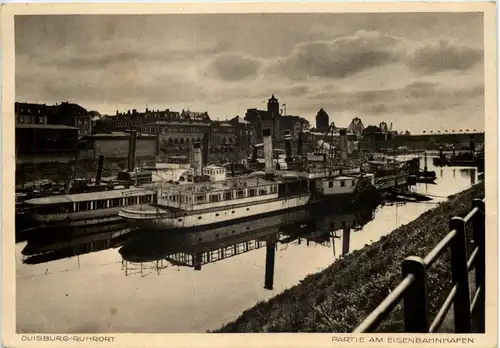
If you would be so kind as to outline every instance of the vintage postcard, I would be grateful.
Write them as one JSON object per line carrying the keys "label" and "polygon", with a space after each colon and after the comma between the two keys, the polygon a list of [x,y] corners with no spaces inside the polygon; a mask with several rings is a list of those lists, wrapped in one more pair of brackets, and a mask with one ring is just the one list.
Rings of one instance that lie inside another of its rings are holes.
{"label": "vintage postcard", "polygon": [[289,3],[119,4],[9,4],[1,7],[2,77],[2,344],[7,347],[123,347],[278,347],[459,346],[496,347],[497,338],[497,143],[496,26],[495,3]]}

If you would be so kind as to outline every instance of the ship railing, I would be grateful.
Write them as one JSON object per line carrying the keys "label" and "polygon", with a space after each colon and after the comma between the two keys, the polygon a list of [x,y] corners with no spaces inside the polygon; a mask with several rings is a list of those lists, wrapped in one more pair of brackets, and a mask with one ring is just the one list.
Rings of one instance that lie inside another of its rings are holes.
{"label": "ship railing", "polygon": [[[452,305],[454,306],[453,316],[455,333],[472,333],[472,325],[474,321],[477,332],[484,333],[485,325],[485,199],[474,199],[473,208],[464,218],[454,217],[450,219],[450,231],[424,258],[413,256],[406,258],[402,263],[402,280],[394,289],[366,319],[355,329],[353,333],[367,333],[374,332],[400,302],[403,301],[404,324],[404,332],[419,333],[435,333],[439,331]],[[430,267],[449,249],[451,253],[451,270],[453,285],[443,304],[431,323],[429,312],[428,279]],[[469,280],[469,273],[475,269],[475,291],[471,292]],[[472,240],[469,240],[466,232],[468,225],[472,225]],[[473,242],[473,249],[468,256],[468,245]]]}

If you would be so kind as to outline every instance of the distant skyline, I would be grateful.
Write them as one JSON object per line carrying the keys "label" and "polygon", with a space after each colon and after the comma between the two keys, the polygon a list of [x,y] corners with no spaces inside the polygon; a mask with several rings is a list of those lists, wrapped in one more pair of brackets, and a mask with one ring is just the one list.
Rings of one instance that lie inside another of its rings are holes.
{"label": "distant skyline", "polygon": [[325,109],[337,126],[347,127],[354,116],[361,118],[365,126],[382,122],[393,123],[394,129],[419,133],[423,130],[484,129],[484,54],[482,13],[329,14],[247,14],[161,15],[71,15],[16,16],[15,23],[16,74],[16,102],[58,103],[64,101],[77,103],[90,110],[113,115],[116,111],[156,109],[207,111],[212,119],[228,119],[240,114],[243,118],[248,108],[265,109],[267,100],[273,93],[287,109],[287,114],[305,117],[314,127],[316,113],[321,108]]}

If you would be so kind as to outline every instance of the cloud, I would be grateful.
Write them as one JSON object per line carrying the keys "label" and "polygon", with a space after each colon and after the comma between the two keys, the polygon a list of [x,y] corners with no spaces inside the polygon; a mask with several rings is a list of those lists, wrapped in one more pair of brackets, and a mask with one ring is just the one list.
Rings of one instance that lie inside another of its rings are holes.
{"label": "cloud", "polygon": [[[199,60],[224,50],[225,46],[213,40],[209,40],[194,44],[191,42],[174,38],[168,42],[168,44],[160,42],[156,45],[140,40],[122,39],[104,40],[87,42],[76,44],[69,44],[62,49],[56,50],[44,50],[46,49],[35,50],[29,53],[30,60],[35,62],[43,66],[58,66],[62,68],[81,69],[96,69],[105,68],[115,64],[122,64],[126,63],[147,65],[148,64],[167,64],[178,61],[187,60]],[[21,52],[16,58],[24,56]]]}
{"label": "cloud", "polygon": [[[20,101],[56,102],[64,100],[72,101],[104,113],[114,113],[116,106],[143,108],[147,103],[151,107],[175,109],[181,107],[201,108],[220,116],[242,115],[248,107],[265,109],[267,100],[273,93],[287,108],[287,113],[313,118],[319,108],[324,107],[335,118],[350,115],[384,118],[404,119],[406,115],[439,115],[447,113],[457,118],[466,117],[456,113],[454,108],[471,102],[478,111],[484,103],[484,70],[480,63],[483,55],[481,48],[482,21],[471,24],[453,16],[455,25],[449,28],[437,20],[442,14],[422,22],[422,14],[412,15],[391,14],[382,16],[349,15],[295,16],[294,28],[289,28],[290,16],[255,16],[227,22],[210,16],[161,20],[154,16],[147,20],[139,16],[135,21],[96,17],[91,22],[83,16],[77,16],[81,24],[75,25],[76,18],[67,18],[57,31],[53,21],[45,17],[38,26],[29,21],[22,25],[17,24],[16,49],[16,98]],[[438,41],[443,38],[451,41]]]}
{"label": "cloud", "polygon": [[249,78],[256,77],[258,73],[261,63],[259,60],[233,53],[229,53],[225,54],[222,54],[214,58],[208,65],[206,75],[217,77],[225,81],[231,82],[238,81]]}
{"label": "cloud", "polygon": [[[202,87],[193,80],[184,78],[190,71],[172,72],[150,68],[149,73],[144,65],[136,65],[130,62],[124,63],[116,62],[108,68],[94,69],[89,68],[76,70],[65,67],[44,66],[22,59],[18,61],[24,67],[16,73],[16,100],[21,101],[41,101],[45,100],[56,101],[66,100],[84,104],[89,102],[108,103],[112,105],[120,104],[124,102],[141,105],[156,103],[186,102],[205,99],[207,95]],[[40,84],[44,88],[39,88]]]}
{"label": "cloud", "polygon": [[472,100],[481,100],[484,93],[484,88],[480,86],[476,86],[468,88],[447,89],[438,84],[422,81],[418,81],[409,84],[402,88],[379,90],[324,92],[309,95],[307,104],[312,111],[321,107],[334,112],[345,111],[352,111],[370,115],[398,114],[399,118],[428,111],[443,111],[466,104]]}
{"label": "cloud", "polygon": [[478,49],[466,46],[462,46],[454,45],[447,41],[442,41],[419,48],[407,57],[406,63],[409,68],[418,73],[424,75],[453,70],[460,71],[468,70],[483,60],[483,50]]}
{"label": "cloud", "polygon": [[401,39],[376,32],[359,31],[351,36],[338,38],[331,41],[324,41],[306,42],[297,44],[289,55],[281,59],[271,68],[293,79],[302,79],[306,77],[343,78],[375,67],[385,65],[397,61],[401,47]]}

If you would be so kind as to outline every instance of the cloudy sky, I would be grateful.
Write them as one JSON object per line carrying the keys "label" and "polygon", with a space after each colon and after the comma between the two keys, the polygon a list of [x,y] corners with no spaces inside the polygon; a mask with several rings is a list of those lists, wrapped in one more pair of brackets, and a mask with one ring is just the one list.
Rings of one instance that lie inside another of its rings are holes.
{"label": "cloudy sky", "polygon": [[114,16],[17,16],[15,20],[16,78],[16,101],[51,103],[66,101],[78,103],[88,109],[110,114],[131,108],[162,109],[208,111],[212,118],[224,119],[243,114],[249,108],[265,109],[267,99],[273,92],[281,104],[286,103],[287,114],[303,116],[312,122],[319,108],[324,108],[337,126],[348,126],[353,117],[360,117],[365,125],[393,122],[395,129],[417,132],[430,129],[484,128],[483,22],[481,13],[397,14],[245,14]]}

